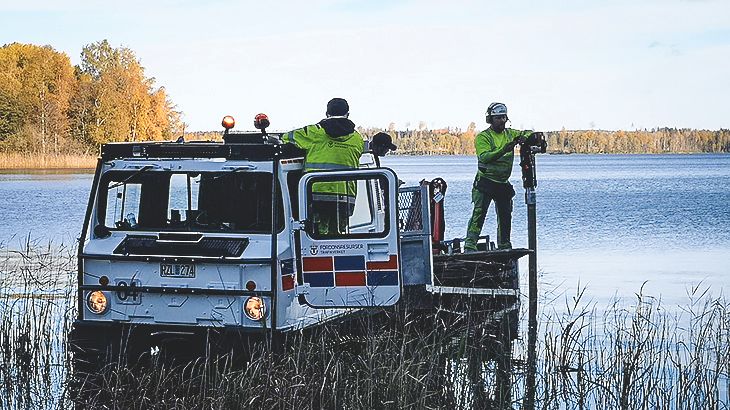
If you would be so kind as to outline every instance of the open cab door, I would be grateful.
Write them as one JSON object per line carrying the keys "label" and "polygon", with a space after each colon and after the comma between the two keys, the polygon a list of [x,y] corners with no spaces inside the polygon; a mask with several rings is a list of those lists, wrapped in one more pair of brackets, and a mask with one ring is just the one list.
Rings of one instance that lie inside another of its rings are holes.
{"label": "open cab door", "polygon": [[[395,305],[400,297],[402,284],[398,248],[398,233],[396,201],[397,179],[393,171],[385,168],[339,171],[313,172],[304,175],[299,182],[299,207],[302,219],[301,229],[296,230],[298,267],[297,293],[303,296],[308,305],[319,308],[342,307],[370,307]],[[348,194],[332,194],[332,192],[345,192]]]}

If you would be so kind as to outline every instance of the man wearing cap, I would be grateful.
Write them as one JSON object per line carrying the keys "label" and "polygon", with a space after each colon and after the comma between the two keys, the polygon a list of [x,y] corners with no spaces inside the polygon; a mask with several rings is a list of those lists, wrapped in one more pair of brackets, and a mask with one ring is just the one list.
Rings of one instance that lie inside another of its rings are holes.
{"label": "man wearing cap", "polygon": [[515,192],[509,180],[511,174],[514,157],[514,147],[526,137],[530,135],[533,131],[522,131],[504,127],[508,121],[506,104],[494,102],[487,108],[486,121],[491,126],[477,135],[475,139],[475,145],[478,163],[478,171],[473,185],[472,194],[473,212],[468,225],[464,249],[468,252],[477,250],[477,244],[490,203],[494,200],[497,216],[497,237],[498,249],[511,249],[511,224],[512,202]]}
{"label": "man wearing cap", "polygon": [[368,149],[374,154],[376,163],[378,167],[380,166],[379,157],[387,155],[388,152],[397,150],[397,146],[393,144],[392,139],[390,135],[384,132],[379,132],[374,135],[368,144]]}
{"label": "man wearing cap", "polygon": [[[349,106],[346,100],[341,98],[333,98],[327,103],[326,118],[315,124],[291,131],[282,135],[282,142],[294,144],[305,151],[305,172],[328,170],[338,170],[357,169],[364,149],[364,139],[355,129],[355,124],[349,120]],[[312,217],[320,235],[334,235],[346,233],[348,228],[348,219],[354,207],[356,191],[355,181],[334,181],[313,183]]]}

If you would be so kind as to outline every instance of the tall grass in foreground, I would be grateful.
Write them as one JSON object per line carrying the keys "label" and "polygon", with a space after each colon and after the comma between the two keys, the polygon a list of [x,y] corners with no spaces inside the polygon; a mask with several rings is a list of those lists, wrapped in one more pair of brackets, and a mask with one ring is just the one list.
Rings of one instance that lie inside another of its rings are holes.
{"label": "tall grass in foreground", "polygon": [[9,250],[0,243],[0,408],[49,408],[58,406],[64,393],[64,385],[68,372],[68,358],[66,354],[66,337],[73,319],[74,290],[71,281],[75,274],[75,259],[70,248],[49,244],[44,247],[32,242],[28,239],[23,249]]}
{"label": "tall grass in foreground", "polygon": [[615,303],[602,310],[580,306],[581,292],[573,299],[574,303],[563,312],[545,316],[539,349],[538,390],[543,408],[690,409],[730,409],[730,306],[724,298],[710,298],[707,292],[694,288],[689,292],[687,305],[666,309],[659,299],[638,293],[632,306],[623,306]]}
{"label": "tall grass in foreground", "polygon": [[[470,320],[468,311],[458,323],[445,321],[440,314],[425,319],[406,314],[393,314],[385,321],[360,319],[365,331],[346,333],[342,327],[326,326],[312,338],[293,334],[274,352],[266,342],[260,343],[249,363],[240,366],[227,356],[202,355],[189,361],[171,361],[155,355],[146,365],[128,368],[112,362],[91,379],[81,379],[75,387],[97,386],[84,392],[82,402],[90,407],[105,405],[114,408],[204,408],[223,409],[253,406],[264,408],[465,408],[474,406],[520,408],[523,395],[525,343],[518,339],[510,369],[511,395],[498,396],[494,373],[501,371],[492,351],[483,351],[499,346],[499,335]],[[667,310],[660,300],[639,293],[630,305],[613,304],[601,310],[585,303],[580,292],[565,309],[557,310],[545,304],[538,338],[537,407],[549,409],[651,409],[655,408],[714,409],[730,408],[730,307],[724,298],[713,298],[694,289],[684,306]],[[29,243],[23,250],[0,249],[0,358],[0,408],[66,408],[76,397],[70,382],[74,364],[67,353],[66,337],[75,313],[75,260],[69,248],[40,247]]]}
{"label": "tall grass in foreground", "polygon": [[0,170],[5,169],[93,169],[96,165],[96,155],[67,154],[60,154],[56,155],[50,154],[45,155],[39,154],[29,154],[0,152]]}

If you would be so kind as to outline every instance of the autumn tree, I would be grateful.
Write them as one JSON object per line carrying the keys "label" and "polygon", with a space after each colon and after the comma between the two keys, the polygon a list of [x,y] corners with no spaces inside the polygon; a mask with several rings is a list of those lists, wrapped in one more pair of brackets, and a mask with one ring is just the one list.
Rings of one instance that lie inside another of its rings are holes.
{"label": "autumn tree", "polygon": [[24,116],[16,99],[9,91],[0,86],[0,143],[19,130],[23,122]]}
{"label": "autumn tree", "polygon": [[170,139],[179,119],[163,88],[155,88],[154,79],[145,77],[143,68],[131,50],[123,47],[113,48],[107,40],[84,46],[81,55],[81,64],[76,72],[79,85],[79,92],[74,99],[73,108],[75,116],[74,129],[85,142],[97,144],[114,141],[138,141]]}
{"label": "autumn tree", "polygon": [[69,143],[69,101],[75,89],[75,81],[71,64],[67,55],[55,51],[51,47],[13,43],[0,48],[0,122],[0,139],[5,147],[9,147],[14,150],[24,152],[32,151],[44,154],[57,153]]}

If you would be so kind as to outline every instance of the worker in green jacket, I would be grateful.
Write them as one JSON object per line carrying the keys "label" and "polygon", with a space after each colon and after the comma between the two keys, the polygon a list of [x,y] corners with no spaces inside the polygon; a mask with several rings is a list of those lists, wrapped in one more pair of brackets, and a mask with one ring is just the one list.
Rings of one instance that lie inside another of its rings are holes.
{"label": "worker in green jacket", "polygon": [[497,221],[497,241],[499,249],[511,249],[511,232],[512,202],[515,192],[509,180],[512,170],[514,155],[514,147],[525,138],[530,135],[533,131],[522,131],[506,128],[507,116],[507,108],[505,104],[496,102],[489,105],[486,115],[486,121],[491,127],[481,132],[475,137],[475,145],[478,162],[478,171],[473,185],[472,194],[473,212],[468,225],[464,249],[468,252],[477,250],[477,244],[491,200],[495,202]]}
{"label": "worker in green jacket", "polygon": [[[359,161],[364,149],[364,139],[355,129],[355,125],[349,118],[349,106],[346,100],[341,98],[334,98],[327,103],[326,118],[315,124],[294,130],[282,135],[282,142],[294,144],[305,151],[305,172],[318,171],[355,169],[359,167]],[[356,181],[351,181],[315,182],[312,187],[312,203],[311,214],[318,233],[323,236],[345,234],[348,230],[348,220],[354,208],[356,192]]]}

